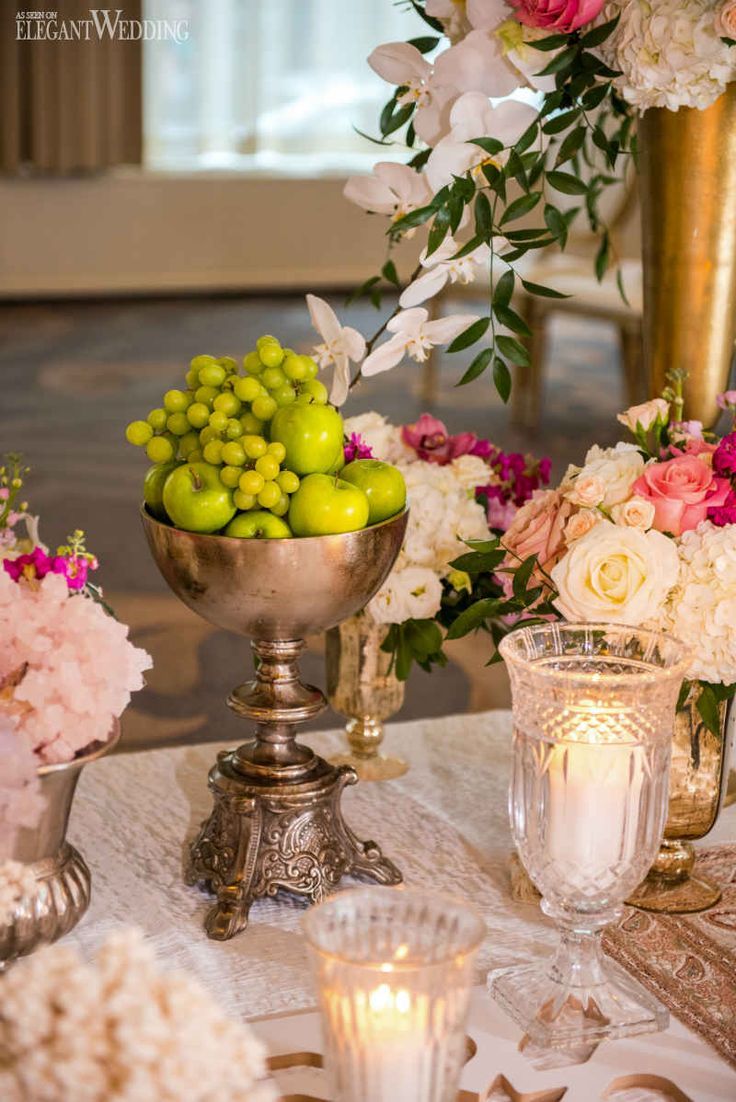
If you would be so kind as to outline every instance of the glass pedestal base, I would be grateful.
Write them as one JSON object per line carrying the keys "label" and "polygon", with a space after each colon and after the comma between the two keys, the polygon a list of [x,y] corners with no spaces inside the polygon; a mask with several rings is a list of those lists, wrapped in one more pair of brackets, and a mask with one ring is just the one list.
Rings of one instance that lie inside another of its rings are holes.
{"label": "glass pedestal base", "polygon": [[375,781],[396,779],[404,775],[408,770],[409,766],[407,762],[397,756],[385,755],[378,753],[368,756],[364,756],[347,752],[330,757],[330,763],[336,766],[348,765],[356,771],[361,781]]}
{"label": "glass pedestal base", "polygon": [[540,964],[512,966],[491,972],[488,977],[488,991],[512,1019],[522,1028],[534,1044],[548,1048],[567,1049],[583,1043],[593,1044],[604,1040],[661,1031],[669,1025],[669,1012],[623,970],[610,961],[605,961],[603,981],[589,986],[573,986],[556,981],[551,974],[551,960]]}

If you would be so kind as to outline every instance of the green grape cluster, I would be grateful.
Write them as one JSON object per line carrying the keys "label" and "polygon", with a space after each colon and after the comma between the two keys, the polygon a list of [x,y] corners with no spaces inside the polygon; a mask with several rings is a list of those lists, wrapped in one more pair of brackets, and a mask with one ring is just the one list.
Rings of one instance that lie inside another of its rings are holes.
{"label": "green grape cluster", "polygon": [[269,425],[277,410],[295,403],[327,404],[328,389],[316,378],[318,367],[313,358],[282,347],[274,336],[260,336],[255,348],[243,357],[242,372],[236,360],[229,356],[198,355],[192,359],[185,376],[186,389],[170,389],[164,394],[162,406],[151,410],[145,420],[135,420],[126,427],[126,438],[131,444],[144,448],[152,465],[203,462],[217,467],[220,481],[233,495],[233,502],[239,511],[268,510],[280,518],[288,514],[290,497],[299,487],[299,477],[284,466],[286,451],[282,443],[269,441]]}

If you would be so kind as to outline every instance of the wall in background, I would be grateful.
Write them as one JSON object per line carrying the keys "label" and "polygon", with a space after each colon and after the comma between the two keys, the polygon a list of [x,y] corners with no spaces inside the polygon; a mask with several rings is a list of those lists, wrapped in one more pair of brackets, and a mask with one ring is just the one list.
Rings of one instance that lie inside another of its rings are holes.
{"label": "wall in background", "polygon": [[[0,181],[0,297],[22,297],[174,292],[178,291],[353,286],[378,270],[385,259],[384,220],[369,216],[342,197],[343,179],[262,178],[228,174],[165,175],[130,169],[87,179],[7,179]],[[419,245],[407,244],[399,255],[399,268],[407,270]]]}

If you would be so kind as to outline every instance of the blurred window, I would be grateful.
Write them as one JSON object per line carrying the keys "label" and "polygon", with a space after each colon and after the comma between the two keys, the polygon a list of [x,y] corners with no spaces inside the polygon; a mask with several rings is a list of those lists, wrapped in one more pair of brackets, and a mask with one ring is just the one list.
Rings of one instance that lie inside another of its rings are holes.
{"label": "blurred window", "polygon": [[377,44],[433,33],[406,2],[391,0],[144,0],[145,19],[189,20],[189,38],[179,44],[171,39],[144,43],[144,106],[145,160],[148,167],[160,170],[217,169],[316,175],[368,169],[377,159],[406,157],[404,146],[379,147],[357,134],[356,128],[375,137],[380,108],[388,97],[389,86],[368,67],[366,57]]}

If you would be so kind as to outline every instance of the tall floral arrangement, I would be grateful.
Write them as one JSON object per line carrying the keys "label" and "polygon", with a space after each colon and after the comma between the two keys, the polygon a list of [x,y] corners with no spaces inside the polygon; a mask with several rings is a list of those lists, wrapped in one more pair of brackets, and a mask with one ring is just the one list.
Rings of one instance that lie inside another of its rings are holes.
{"label": "tall floral arrangement", "polygon": [[[649,108],[708,107],[736,76],[736,2],[727,0],[409,0],[432,32],[409,41],[378,45],[367,62],[393,89],[380,115],[378,146],[406,149],[406,163],[378,159],[370,175],[350,177],[344,190],[348,199],[386,221],[387,261],[358,291],[381,305],[381,284],[393,284],[400,294],[397,308],[368,341],[354,330],[343,329],[327,303],[311,311],[324,338],[321,364],[336,367],[332,400],[341,405],[350,386],[349,361],[354,365],[352,381],[393,368],[407,356],[421,363],[434,345],[447,345],[450,354],[474,349],[459,383],[466,384],[489,371],[503,400],[509,397],[512,367],[529,363],[524,341],[530,329],[511,303],[519,285],[530,295],[562,297],[554,288],[537,285],[524,277],[523,258],[532,251],[553,246],[565,249],[572,223],[584,218],[599,241],[594,266],[599,279],[617,259],[599,201],[606,188],[623,177],[636,152],[636,119]],[[470,282],[481,276],[489,287],[488,305],[480,314],[433,318],[426,304],[448,284]],[[402,287],[391,252],[395,244],[424,230],[427,240],[408,283]]]}

